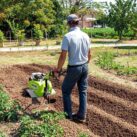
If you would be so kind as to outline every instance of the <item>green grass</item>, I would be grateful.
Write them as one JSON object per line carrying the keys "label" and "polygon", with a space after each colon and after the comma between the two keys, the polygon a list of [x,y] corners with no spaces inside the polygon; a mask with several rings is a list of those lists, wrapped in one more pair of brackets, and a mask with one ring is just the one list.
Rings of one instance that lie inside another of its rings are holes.
{"label": "green grass", "polygon": [[137,67],[137,55],[135,56],[136,55],[132,56],[127,56],[117,57],[113,60],[116,62],[119,62],[117,63],[125,66],[136,67]]}
{"label": "green grass", "polygon": [[122,65],[122,64],[115,61],[114,60],[115,57],[120,56],[120,54],[109,52],[102,52],[99,56],[98,54],[97,60],[94,62],[102,68],[102,69],[109,70],[114,70],[116,71],[118,75],[130,75],[137,74],[137,67],[131,66],[128,65],[130,64],[124,65]]}
{"label": "green grass", "polygon": [[0,56],[0,64],[2,65],[6,65],[10,64],[8,65],[19,64],[29,64],[33,63],[40,64],[49,64],[53,65],[57,64],[57,59],[59,55],[59,54],[52,55],[50,52],[46,52],[44,51],[42,52],[26,52],[10,53],[2,53]]}

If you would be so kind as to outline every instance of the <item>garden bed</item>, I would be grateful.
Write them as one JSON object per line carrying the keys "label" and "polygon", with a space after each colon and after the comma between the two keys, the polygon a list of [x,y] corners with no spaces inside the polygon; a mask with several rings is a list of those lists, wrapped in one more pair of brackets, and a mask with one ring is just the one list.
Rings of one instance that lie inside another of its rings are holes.
{"label": "garden bed", "polygon": [[[82,132],[89,134],[89,137],[93,137],[97,136],[104,137],[108,136],[109,137],[137,137],[137,124],[136,120],[137,114],[137,91],[133,89],[129,89],[120,85],[116,85],[94,77],[90,77],[89,80],[88,106],[87,117],[87,121],[85,124],[81,124],[77,123],[67,120],[60,121],[60,125],[64,128],[65,133],[64,137],[78,137],[79,133]],[[32,100],[24,95],[24,90],[27,86],[28,79],[32,72],[47,72],[51,70],[51,67],[42,65],[31,64],[29,65],[15,65],[0,69],[0,83],[3,84],[10,97],[19,101],[22,107],[25,108],[30,104]],[[46,109],[58,112],[59,111],[63,111],[62,99],[61,90],[61,82],[55,81],[57,80],[52,79],[53,85],[57,92],[57,95],[53,97],[56,101],[55,103],[46,105],[43,99],[39,99],[41,103],[40,105],[32,105],[26,109],[26,112],[30,113],[37,109],[38,110],[46,110]],[[19,122],[10,125],[12,130],[9,130],[9,124],[5,124],[8,126],[0,125],[2,131],[8,134],[8,136],[12,136],[11,133],[15,132],[19,126]],[[76,112],[78,104],[77,89],[74,89],[72,98],[73,102],[73,110]]]}

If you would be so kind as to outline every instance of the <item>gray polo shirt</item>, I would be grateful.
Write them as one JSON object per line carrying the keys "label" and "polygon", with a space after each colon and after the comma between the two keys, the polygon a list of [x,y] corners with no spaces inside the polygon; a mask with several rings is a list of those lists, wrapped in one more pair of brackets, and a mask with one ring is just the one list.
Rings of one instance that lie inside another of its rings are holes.
{"label": "gray polo shirt", "polygon": [[66,34],[63,39],[62,44],[62,48],[60,49],[68,51],[68,65],[78,65],[86,63],[88,60],[88,52],[90,48],[90,40],[89,36],[85,33],[81,31],[79,27],[73,27],[75,28],[71,28],[69,33]]}

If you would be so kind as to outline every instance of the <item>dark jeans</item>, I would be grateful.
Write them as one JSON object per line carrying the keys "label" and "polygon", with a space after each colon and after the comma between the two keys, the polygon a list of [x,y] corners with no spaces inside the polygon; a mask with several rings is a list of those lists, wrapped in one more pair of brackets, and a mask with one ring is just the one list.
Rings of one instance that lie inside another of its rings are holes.
{"label": "dark jeans", "polygon": [[79,109],[77,113],[81,118],[85,118],[86,114],[87,104],[87,89],[88,83],[87,79],[88,75],[88,65],[87,63],[79,66],[72,67],[68,67],[67,72],[67,74],[63,82],[62,88],[63,100],[64,108],[64,112],[66,112],[69,117],[72,117],[72,109],[71,94],[72,90],[76,83],[77,83],[78,88],[79,92]]}

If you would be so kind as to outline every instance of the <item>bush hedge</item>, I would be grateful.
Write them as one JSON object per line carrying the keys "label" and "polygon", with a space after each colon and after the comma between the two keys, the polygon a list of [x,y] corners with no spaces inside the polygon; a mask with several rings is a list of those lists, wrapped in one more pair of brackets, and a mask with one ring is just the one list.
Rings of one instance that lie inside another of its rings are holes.
{"label": "bush hedge", "polygon": [[[118,33],[116,32],[115,31],[113,28],[91,28],[89,29],[83,29],[83,31],[87,33],[90,37],[97,38],[102,38],[113,39],[111,38],[115,39],[118,39],[119,37],[118,38]],[[132,38],[134,35],[135,34],[131,31],[127,31],[129,32],[124,32],[123,37],[126,38]]]}

